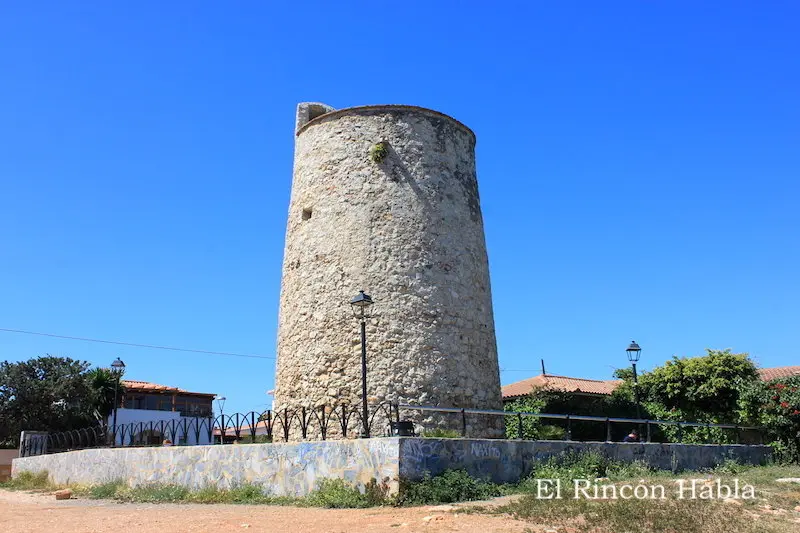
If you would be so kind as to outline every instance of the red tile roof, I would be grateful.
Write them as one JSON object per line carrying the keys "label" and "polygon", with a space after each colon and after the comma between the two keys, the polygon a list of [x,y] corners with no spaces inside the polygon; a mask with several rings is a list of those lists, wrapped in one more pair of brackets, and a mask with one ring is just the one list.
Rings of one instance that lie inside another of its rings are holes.
{"label": "red tile roof", "polygon": [[503,398],[512,398],[527,395],[535,388],[541,388],[546,387],[551,389],[569,392],[599,395],[610,395],[613,391],[622,381],[616,380],[595,380],[552,375],[540,375],[510,384],[502,387],[502,394]]}
{"label": "red tile roof", "polygon": [[180,388],[162,385],[149,382],[130,380],[121,380],[120,385],[128,391],[147,392],[160,392],[177,393],[204,396],[215,396],[215,394],[209,393],[190,392]]}
{"label": "red tile roof", "polygon": [[786,367],[763,368],[758,370],[762,381],[770,381],[775,379],[786,378],[796,376],[800,376],[800,366],[784,366]]}

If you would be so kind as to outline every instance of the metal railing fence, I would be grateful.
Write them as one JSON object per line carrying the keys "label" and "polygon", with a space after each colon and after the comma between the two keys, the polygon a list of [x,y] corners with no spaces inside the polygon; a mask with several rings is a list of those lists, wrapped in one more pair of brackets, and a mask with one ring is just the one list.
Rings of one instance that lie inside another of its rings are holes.
{"label": "metal railing fence", "polygon": [[[20,443],[20,457],[91,448],[122,446],[156,446],[168,439],[174,445],[192,445],[270,442],[289,442],[295,440],[327,440],[331,438],[351,438],[360,436],[363,431],[363,416],[358,405],[348,404],[313,407],[293,407],[272,411],[225,414],[212,418],[181,418],[175,420],[136,422],[114,426],[100,426],[44,435],[33,435]],[[614,424],[643,427],[643,441],[651,443],[655,428],[672,426],[677,428],[678,436],[677,442],[682,442],[685,428],[715,428],[734,431],[734,442],[739,443],[743,432],[757,432],[759,443],[763,443],[763,428],[741,425],[564,414],[525,412],[417,405],[387,401],[370,406],[367,427],[371,436],[388,436],[396,434],[402,418],[401,413],[412,412],[436,414],[446,417],[457,417],[449,425],[457,428],[462,437],[469,438],[470,420],[480,416],[502,417],[506,427],[516,425],[518,439],[525,438],[525,420],[531,418],[538,420],[553,420],[563,425],[563,440],[573,440],[573,422],[583,422],[605,425],[606,441],[612,441],[612,428]]]}

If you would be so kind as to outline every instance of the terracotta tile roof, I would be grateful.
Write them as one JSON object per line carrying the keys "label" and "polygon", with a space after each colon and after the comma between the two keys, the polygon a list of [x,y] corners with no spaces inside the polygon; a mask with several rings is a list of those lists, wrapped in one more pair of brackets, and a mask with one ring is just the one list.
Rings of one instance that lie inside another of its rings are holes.
{"label": "terracotta tile roof", "polygon": [[547,387],[553,389],[569,392],[600,395],[610,395],[613,391],[622,381],[616,380],[595,380],[552,375],[540,375],[513,383],[502,387],[502,394],[503,398],[512,398],[527,395],[535,388]]}
{"label": "terracotta tile roof", "polygon": [[800,376],[800,366],[784,366],[786,367],[763,368],[758,370],[762,381],[770,381],[775,379],[792,377],[795,376]]}
{"label": "terracotta tile roof", "polygon": [[157,384],[149,382],[132,380],[121,380],[120,385],[129,391],[152,392],[171,392],[185,394],[205,396],[215,396],[215,394],[209,393],[190,392],[180,388]]}

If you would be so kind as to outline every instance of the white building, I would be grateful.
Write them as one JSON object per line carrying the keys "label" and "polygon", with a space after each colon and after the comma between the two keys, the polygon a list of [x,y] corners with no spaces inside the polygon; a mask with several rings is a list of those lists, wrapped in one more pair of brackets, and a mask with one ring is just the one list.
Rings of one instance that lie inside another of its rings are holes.
{"label": "white building", "polygon": [[[117,445],[149,445],[162,444],[164,440],[170,440],[175,445],[200,445],[212,443],[213,417],[212,403],[215,394],[192,392],[173,387],[140,381],[122,380],[120,384],[121,391],[116,416],[116,440]],[[109,417],[109,427],[114,426],[114,412]]]}

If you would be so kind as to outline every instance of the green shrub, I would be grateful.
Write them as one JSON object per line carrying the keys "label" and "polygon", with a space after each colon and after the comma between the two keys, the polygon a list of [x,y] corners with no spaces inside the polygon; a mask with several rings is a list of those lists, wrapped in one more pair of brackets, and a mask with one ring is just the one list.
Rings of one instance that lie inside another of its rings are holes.
{"label": "green shrub", "polygon": [[46,471],[35,473],[28,471],[23,471],[18,473],[16,477],[4,482],[0,483],[0,487],[12,490],[35,490],[48,489],[52,488],[52,484],[49,481],[49,473]]}
{"label": "green shrub", "polygon": [[714,468],[710,470],[713,473],[719,475],[737,475],[746,471],[752,468],[751,466],[741,464],[738,460],[727,458],[725,460]]}
{"label": "green shrub", "polygon": [[249,484],[245,484],[226,490],[220,489],[214,486],[208,486],[196,491],[190,492],[187,496],[187,500],[196,503],[210,504],[219,503],[246,504],[269,504],[290,503],[294,501],[289,498],[276,498],[265,494],[263,488],[257,485]]}
{"label": "green shrub", "polygon": [[606,467],[606,477],[612,480],[622,480],[649,477],[656,475],[665,475],[667,471],[660,472],[641,460],[636,460],[631,462],[627,462],[609,461]]}
{"label": "green shrub", "polygon": [[123,492],[128,488],[126,484],[120,480],[116,480],[108,483],[90,486],[86,491],[87,497],[94,499],[116,499],[118,492]]}
{"label": "green shrub", "polygon": [[267,503],[270,499],[264,492],[263,488],[257,485],[246,484],[232,488],[232,489],[227,491],[231,503],[240,503],[244,504],[257,503]]}
{"label": "green shrub", "polygon": [[369,153],[371,160],[376,163],[381,163],[388,155],[388,148],[387,150],[388,143],[382,141],[372,146]]}
{"label": "green shrub", "polygon": [[591,479],[599,477],[605,477],[610,460],[597,453],[579,453],[570,452],[551,457],[545,461],[537,463],[530,477],[553,479]]}
{"label": "green shrub", "polygon": [[404,505],[412,505],[450,503],[459,501],[480,500],[502,495],[507,492],[506,487],[486,481],[473,478],[464,470],[448,470],[443,473],[434,477],[427,475],[420,481],[410,482],[401,480],[399,494],[397,502]]}
{"label": "green shrub", "polygon": [[387,502],[388,488],[384,485],[380,485],[374,480],[367,484],[363,493],[357,488],[343,479],[322,479],[315,490],[307,496],[305,501],[308,505],[329,508],[363,508],[381,505]]}
{"label": "green shrub", "polygon": [[634,478],[651,477],[659,472],[642,461],[624,462],[614,461],[596,452],[578,453],[570,452],[550,457],[545,461],[537,463],[529,477],[521,482],[519,486],[521,492],[533,492],[537,490],[536,479],[560,479],[564,482],[570,483],[575,479],[585,479],[608,478],[612,480],[622,480]]}

